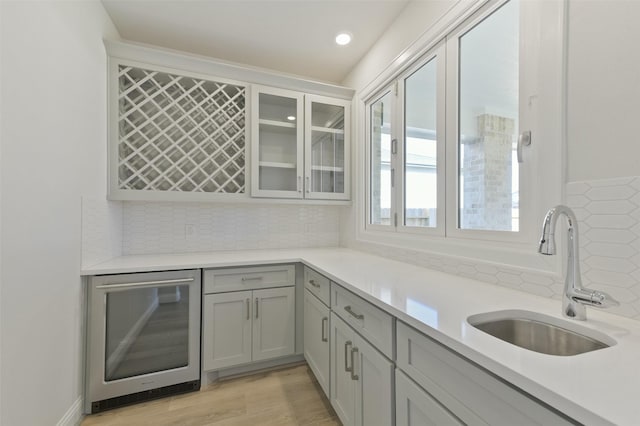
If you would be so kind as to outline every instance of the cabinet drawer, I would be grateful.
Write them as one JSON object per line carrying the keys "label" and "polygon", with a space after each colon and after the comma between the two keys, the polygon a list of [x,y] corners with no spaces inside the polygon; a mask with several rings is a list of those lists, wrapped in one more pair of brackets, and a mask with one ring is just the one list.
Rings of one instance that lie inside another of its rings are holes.
{"label": "cabinet drawer", "polygon": [[319,299],[327,306],[330,306],[330,280],[312,269],[308,267],[304,267],[304,284],[306,289],[307,289]]}
{"label": "cabinet drawer", "polygon": [[295,269],[294,265],[276,265],[272,266],[265,266],[240,268],[208,269],[204,271],[204,294],[215,293],[275,287],[292,286],[295,284]]}
{"label": "cabinet drawer", "polygon": [[393,317],[360,297],[348,291],[336,284],[332,282],[331,287],[332,300],[331,301],[333,311],[349,324],[388,358],[393,360]]}
{"label": "cabinet drawer", "polygon": [[403,323],[397,321],[397,366],[426,390],[443,405],[466,424],[515,425],[566,425],[574,423],[565,417],[528,396],[515,387],[501,380],[435,341]]}

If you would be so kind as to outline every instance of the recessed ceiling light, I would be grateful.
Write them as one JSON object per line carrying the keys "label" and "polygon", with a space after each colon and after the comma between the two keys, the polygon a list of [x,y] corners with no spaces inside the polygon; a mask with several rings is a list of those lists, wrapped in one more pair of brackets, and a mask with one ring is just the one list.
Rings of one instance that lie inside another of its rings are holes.
{"label": "recessed ceiling light", "polygon": [[335,41],[337,44],[342,46],[346,45],[350,43],[352,39],[352,35],[350,33],[346,32],[341,32],[336,36]]}
{"label": "recessed ceiling light", "polygon": [[297,118],[294,116],[289,116],[286,118],[290,121],[293,121]]}

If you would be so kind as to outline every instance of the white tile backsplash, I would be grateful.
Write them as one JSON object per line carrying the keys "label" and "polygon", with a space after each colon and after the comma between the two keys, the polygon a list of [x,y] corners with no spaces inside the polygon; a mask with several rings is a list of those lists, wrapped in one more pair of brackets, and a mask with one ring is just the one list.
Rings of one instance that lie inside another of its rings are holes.
{"label": "white tile backsplash", "polygon": [[81,201],[82,217],[81,241],[82,247],[82,266],[90,266],[105,261],[122,254],[122,247],[123,211],[121,202],[110,201],[83,197]]}
{"label": "white tile backsplash", "polygon": [[[91,265],[119,255],[196,252],[226,250],[336,246],[340,244],[340,207],[326,206],[273,205],[141,202],[111,202],[84,198],[82,204],[82,255],[83,265]],[[596,181],[569,183],[566,188],[567,204],[574,209],[579,220],[581,265],[584,285],[609,292],[623,304],[619,307],[611,308],[610,312],[640,320],[640,176]],[[477,263],[410,250],[389,250],[386,246],[357,242],[349,245],[353,248],[442,271],[483,281],[546,297],[560,299],[564,280],[557,277],[500,265]],[[193,235],[185,235],[185,225],[192,225]]]}
{"label": "white tile backsplash", "polygon": [[[178,253],[229,250],[307,247],[323,247],[339,245],[339,207],[329,206],[268,205],[232,204],[217,205],[204,203],[123,202],[123,255],[163,253]],[[187,236],[186,229],[187,224],[193,229],[193,234]]]}
{"label": "white tile backsplash", "polygon": [[[580,233],[579,237],[582,275],[583,284],[587,287],[606,291],[621,302],[621,306],[608,309],[612,313],[640,320],[640,176],[605,180],[569,183],[566,188],[567,203],[575,212],[579,220]],[[477,264],[411,250],[404,250],[400,256],[395,251],[379,245],[357,242],[351,248],[366,251],[458,275],[464,276],[534,294],[559,299],[563,288],[563,278],[487,264]]]}

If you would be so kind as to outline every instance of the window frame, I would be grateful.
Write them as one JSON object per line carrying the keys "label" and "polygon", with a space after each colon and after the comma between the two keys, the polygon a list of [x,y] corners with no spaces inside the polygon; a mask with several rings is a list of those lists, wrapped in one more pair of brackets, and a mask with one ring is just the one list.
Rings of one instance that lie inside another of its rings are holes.
{"label": "window frame", "polygon": [[[355,190],[352,236],[346,241],[358,248],[360,244],[372,244],[392,250],[415,250],[422,253],[466,261],[477,261],[522,268],[533,271],[555,274],[561,269],[561,263],[552,257],[544,257],[537,254],[537,228],[548,208],[562,202],[564,194],[566,146],[565,142],[566,92],[566,30],[567,0],[551,2],[520,2],[521,14],[528,17],[522,24],[526,35],[533,33],[532,38],[521,39],[519,44],[535,45],[528,55],[520,60],[520,111],[527,110],[526,117],[520,121],[520,129],[533,129],[533,143],[525,152],[525,159],[534,165],[520,180],[531,179],[534,190],[530,195],[530,208],[528,220],[520,197],[521,240],[488,238],[483,231],[466,236],[434,235],[418,232],[403,232],[389,226],[377,227],[369,224],[369,164],[368,103],[376,96],[391,86],[413,66],[419,67],[422,59],[443,40],[476,19],[482,19],[507,1],[501,0],[478,0],[469,3],[458,3],[447,12],[417,40],[404,50],[368,84],[358,90],[353,106],[358,121],[354,130],[356,138],[363,142],[354,145],[358,179],[354,180]],[[527,222],[532,234],[524,237],[523,226]],[[545,167],[543,172],[537,172],[535,164]],[[447,118],[446,125],[450,126],[451,118]]]}
{"label": "window frame", "polygon": [[[447,35],[447,112],[446,147],[447,151],[446,204],[446,236],[453,238],[523,243],[534,237],[532,222],[533,202],[532,203],[533,186],[530,177],[534,164],[530,160],[519,164],[519,231],[501,231],[474,229],[461,229],[459,225],[460,219],[460,185],[459,174],[460,144],[458,139],[460,134],[460,43],[461,38],[480,25],[511,0],[502,0],[490,3],[473,14]],[[528,128],[522,125],[528,123],[523,103],[524,81],[527,77],[523,65],[523,13],[520,9],[519,60],[519,83],[518,134]],[[520,7],[526,1],[520,0]]]}
{"label": "window frame", "polygon": [[[389,94],[393,96],[394,90],[393,84],[383,87],[370,97],[365,106],[365,187],[365,208],[366,216],[365,223],[368,230],[389,232],[394,230],[393,219],[395,212],[395,208],[396,204],[395,200],[396,192],[391,185],[390,204],[390,225],[373,224],[371,220],[371,214],[372,204],[371,195],[372,185],[371,181],[372,165],[371,156],[372,152],[371,135],[372,137],[371,126],[371,106]],[[395,167],[395,159],[393,154],[391,154],[390,161],[390,170]],[[394,139],[393,127],[390,134],[390,140]]]}
{"label": "window frame", "polygon": [[[398,216],[397,232],[411,234],[418,234],[438,236],[445,236],[445,229],[441,224],[446,223],[446,185],[446,142],[445,138],[446,132],[446,114],[444,114],[446,103],[445,91],[446,83],[446,46],[444,38],[417,60],[397,77],[398,93],[396,98],[397,112],[397,123],[398,143],[397,164],[401,174],[395,178],[400,184],[397,189],[396,204],[396,209]],[[406,158],[405,154],[407,138],[406,131],[406,80],[433,60],[436,61],[436,153],[437,204],[436,217],[437,227],[424,227],[406,226],[406,220]]]}

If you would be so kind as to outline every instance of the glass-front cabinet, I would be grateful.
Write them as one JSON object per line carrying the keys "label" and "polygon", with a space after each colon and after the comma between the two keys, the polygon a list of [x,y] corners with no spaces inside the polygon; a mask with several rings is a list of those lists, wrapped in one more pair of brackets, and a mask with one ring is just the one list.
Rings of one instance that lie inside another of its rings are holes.
{"label": "glass-front cabinet", "polygon": [[252,155],[252,195],[257,196],[285,198],[301,198],[303,194],[303,148],[300,142],[303,138],[303,95],[297,92],[267,88],[260,88],[253,93],[253,131],[254,139]]}
{"label": "glass-front cabinet", "polygon": [[348,166],[349,162],[349,101],[260,86],[256,86],[253,91],[252,124],[253,131],[252,152],[252,196],[257,197],[312,199],[323,200],[349,200]]}
{"label": "glass-front cabinet", "polygon": [[348,166],[347,155],[349,102],[319,96],[305,95],[305,173],[305,197],[316,199],[336,199],[340,200],[349,198],[347,177]]}

